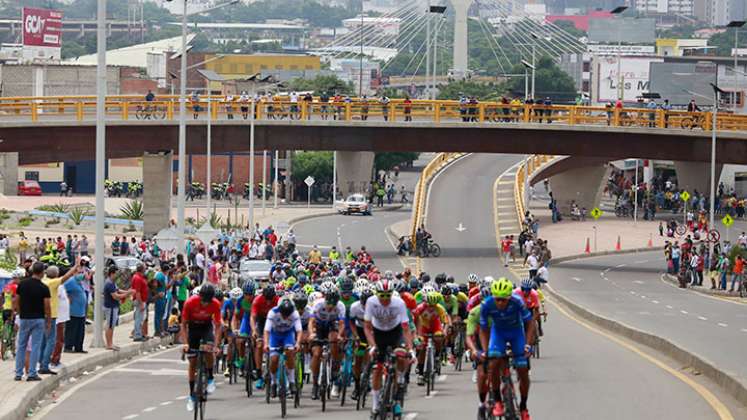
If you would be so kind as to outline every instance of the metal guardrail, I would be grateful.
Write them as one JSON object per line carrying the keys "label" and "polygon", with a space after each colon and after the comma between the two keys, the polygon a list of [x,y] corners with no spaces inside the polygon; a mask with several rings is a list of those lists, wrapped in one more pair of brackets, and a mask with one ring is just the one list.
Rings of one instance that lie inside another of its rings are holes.
{"label": "metal guardrail", "polygon": [[[470,105],[461,104],[457,101],[413,100],[393,99],[387,105],[373,99],[365,100],[355,98],[349,101],[324,103],[314,100],[291,103],[288,97],[274,97],[272,101],[261,100],[257,102],[255,117],[259,120],[275,120],[282,119],[297,120],[382,121],[413,121],[426,122],[459,121],[481,123],[548,123],[568,125],[592,125],[599,126],[696,129],[711,130],[711,112],[695,112],[655,110],[640,108],[609,108],[597,106],[507,104],[496,102],[486,102]],[[63,118],[78,121],[95,121],[96,100],[94,96],[50,96],[46,97],[0,97],[0,121],[6,118],[22,118],[33,122]],[[146,102],[142,96],[118,95],[107,97],[106,112],[111,120],[173,120],[179,117],[179,97],[170,95],[161,95],[156,101]],[[229,101],[225,96],[211,96],[211,116],[213,120],[241,119],[247,117],[251,103],[236,97]],[[747,130],[747,116],[723,112],[718,115],[718,130]],[[201,97],[196,101],[187,100],[187,118],[205,119],[207,112],[207,97]]]}

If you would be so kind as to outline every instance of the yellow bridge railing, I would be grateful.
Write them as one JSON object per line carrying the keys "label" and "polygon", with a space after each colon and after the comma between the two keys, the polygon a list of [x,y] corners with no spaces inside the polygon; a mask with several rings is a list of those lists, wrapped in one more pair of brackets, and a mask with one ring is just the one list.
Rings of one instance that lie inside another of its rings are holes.
{"label": "yellow bridge railing", "polygon": [[[374,99],[363,100],[356,98],[340,102],[321,103],[318,98],[308,101],[291,102],[288,97],[274,97],[272,101],[262,100],[256,103],[255,118],[262,120],[318,120],[398,122],[416,121],[422,122],[531,123],[547,123],[569,125],[625,126],[655,128],[711,129],[711,113],[655,110],[640,108],[610,108],[598,106],[504,104],[497,102],[484,102],[476,104],[462,104],[458,101],[413,100],[393,99],[386,104]],[[94,121],[95,117],[95,96],[50,96],[46,97],[0,97],[0,122],[20,119],[33,122],[48,120]],[[107,97],[106,112],[109,120],[173,120],[179,118],[179,100],[177,96],[165,95],[147,103],[142,96],[120,95]],[[252,104],[237,97],[210,96],[210,117],[214,120],[248,119]],[[719,112],[717,130],[747,130],[747,115],[737,115],[726,112]],[[187,118],[206,120],[208,107],[207,96],[195,100],[187,99],[186,108]]]}

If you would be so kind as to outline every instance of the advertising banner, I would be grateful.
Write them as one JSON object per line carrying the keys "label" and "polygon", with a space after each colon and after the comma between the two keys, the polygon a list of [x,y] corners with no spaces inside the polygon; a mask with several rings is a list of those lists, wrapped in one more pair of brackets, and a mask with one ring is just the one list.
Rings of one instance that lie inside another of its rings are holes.
{"label": "advertising banner", "polygon": [[62,11],[25,7],[22,10],[22,32],[23,56],[26,61],[42,60],[60,60],[62,36]]}

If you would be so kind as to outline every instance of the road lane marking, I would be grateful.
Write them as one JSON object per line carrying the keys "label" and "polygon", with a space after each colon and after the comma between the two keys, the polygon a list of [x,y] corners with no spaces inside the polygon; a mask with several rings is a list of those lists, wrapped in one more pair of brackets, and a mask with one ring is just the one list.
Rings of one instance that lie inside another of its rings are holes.
{"label": "road lane marking", "polygon": [[437,378],[437,382],[443,382],[447,379],[448,375],[444,374],[442,374]]}
{"label": "road lane marking", "polygon": [[707,321],[707,318],[702,316],[698,316],[698,320],[699,319],[703,321]]}
{"label": "road lane marking", "polygon": [[647,297],[644,295],[639,296],[644,299]]}
{"label": "road lane marking", "polygon": [[159,404],[161,406],[165,406],[169,405],[173,403],[173,401],[166,401]]}
{"label": "road lane marking", "polygon": [[187,396],[185,395],[181,395],[183,396],[179,396],[175,397],[175,400],[186,400],[187,398]]}
{"label": "road lane marking", "polygon": [[143,412],[151,412],[157,409],[157,407],[148,407],[144,409],[143,408]]}
{"label": "road lane marking", "polygon": [[651,302],[655,304],[657,304],[660,302],[657,300],[652,300]]}
{"label": "road lane marking", "polygon": [[621,268],[626,266],[628,264],[619,264],[615,266],[617,268]]}
{"label": "road lane marking", "polygon": [[687,314],[689,313],[685,310],[684,310],[679,311],[683,314]]}
{"label": "road lane marking", "polygon": [[139,414],[133,414],[126,416],[122,417],[122,420],[130,420],[139,417]]}
{"label": "road lane marking", "polygon": [[666,305],[666,308],[671,309],[672,309],[674,308],[670,305]]}
{"label": "road lane marking", "polygon": [[560,306],[553,300],[548,300],[552,305],[568,318],[583,326],[589,330],[603,336],[638,355],[681,381],[690,387],[706,401],[714,410],[721,420],[735,420],[730,411],[709,389],[677,370],[669,366],[659,359],[636,346],[598,328],[578,318]]}
{"label": "road lane marking", "polygon": [[717,325],[721,327],[728,327],[728,324],[722,323],[718,323]]}
{"label": "road lane marking", "polygon": [[631,290],[630,292],[632,295],[636,295],[636,292]]}
{"label": "road lane marking", "polygon": [[571,278],[577,282],[581,282],[583,280],[577,277],[573,277]]}
{"label": "road lane marking", "polygon": [[404,416],[404,420],[414,420],[418,415],[417,411],[412,413],[409,413]]}
{"label": "road lane marking", "polygon": [[436,390],[432,391],[431,391],[430,395],[425,396],[424,398],[427,399],[431,399],[435,397],[438,393],[438,391]]}
{"label": "road lane marking", "polygon": [[742,332],[746,332],[747,334],[747,329],[746,328],[742,328],[741,330]]}
{"label": "road lane marking", "polygon": [[648,263],[649,260],[638,260],[640,261],[636,261],[633,263],[638,264],[643,264]]}
{"label": "road lane marking", "polygon": [[645,282],[640,280],[634,280],[633,283],[639,284],[643,285],[641,284],[645,284]]}

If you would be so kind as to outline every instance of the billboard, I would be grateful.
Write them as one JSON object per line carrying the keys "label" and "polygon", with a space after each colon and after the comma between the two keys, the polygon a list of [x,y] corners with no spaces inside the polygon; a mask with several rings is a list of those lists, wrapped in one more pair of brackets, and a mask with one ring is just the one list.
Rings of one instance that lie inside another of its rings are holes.
{"label": "billboard", "polygon": [[622,79],[623,97],[624,102],[635,102],[642,93],[649,92],[649,67],[652,62],[662,62],[663,58],[647,57],[621,57],[620,70],[622,77],[618,78],[618,58],[613,56],[611,57],[597,57],[596,60],[597,93],[596,97],[598,102],[604,102],[615,101],[618,96],[618,81]]}
{"label": "billboard", "polygon": [[61,56],[62,28],[62,11],[25,7],[22,10],[22,31],[23,57],[25,61],[44,60],[59,60]]}
{"label": "billboard", "polygon": [[655,30],[655,19],[651,18],[616,18],[614,19],[591,19],[589,23],[588,38],[591,43],[616,43],[620,42],[628,44],[652,44],[656,41]]}

